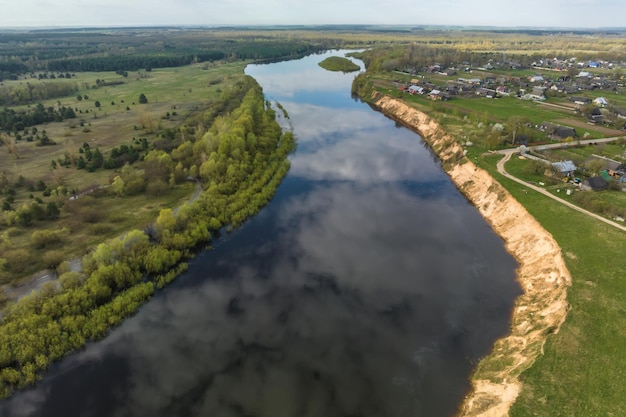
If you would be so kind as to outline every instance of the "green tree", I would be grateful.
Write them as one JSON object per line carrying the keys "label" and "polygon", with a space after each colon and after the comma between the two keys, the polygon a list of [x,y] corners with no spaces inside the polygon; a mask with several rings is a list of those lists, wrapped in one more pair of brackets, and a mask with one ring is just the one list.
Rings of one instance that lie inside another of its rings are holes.
{"label": "green tree", "polygon": [[139,97],[139,103],[144,104],[148,103],[148,100],[144,93],[141,93]]}
{"label": "green tree", "polygon": [[111,188],[114,193],[119,196],[123,196],[125,191],[125,183],[123,179],[119,176],[116,176],[113,180],[112,185],[111,183]]}
{"label": "green tree", "polygon": [[46,207],[46,214],[49,219],[58,219],[60,215],[60,210],[58,206],[55,202],[49,202]]}

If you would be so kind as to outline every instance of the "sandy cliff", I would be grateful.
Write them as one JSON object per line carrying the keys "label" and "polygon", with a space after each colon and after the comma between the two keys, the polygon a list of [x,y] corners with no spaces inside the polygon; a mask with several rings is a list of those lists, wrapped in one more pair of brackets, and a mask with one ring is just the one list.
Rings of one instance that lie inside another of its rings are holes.
{"label": "sandy cliff", "polygon": [[506,416],[521,389],[518,375],[530,366],[541,352],[547,335],[558,330],[567,313],[566,291],[571,282],[571,278],[563,260],[560,249],[553,237],[494,179],[485,171],[466,160],[462,160],[463,151],[460,145],[429,116],[408,106],[400,101],[383,95],[374,95],[374,104],[384,113],[418,132],[439,156],[447,173],[458,187],[476,207],[498,235],[504,240],[506,249],[518,260],[517,277],[524,293],[516,300],[511,321],[511,331],[509,335],[497,341],[488,360],[493,360],[488,366],[480,367],[472,382],[472,390],[467,396],[459,412],[460,416],[492,417]]}

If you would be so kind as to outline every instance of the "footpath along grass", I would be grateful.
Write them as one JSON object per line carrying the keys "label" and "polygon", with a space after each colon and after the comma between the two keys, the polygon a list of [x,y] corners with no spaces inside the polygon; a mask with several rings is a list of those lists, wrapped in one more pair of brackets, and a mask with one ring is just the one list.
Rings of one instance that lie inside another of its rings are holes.
{"label": "footpath along grass", "polygon": [[507,179],[497,173],[496,164],[500,155],[479,158],[476,162],[491,173],[554,237],[562,249],[565,260],[572,275],[573,283],[568,292],[568,300],[571,306],[568,316],[559,333],[548,337],[544,355],[540,356],[533,366],[521,375],[523,390],[510,412],[511,417],[542,416],[548,417],[597,416],[626,416],[626,323],[626,257],[624,253],[626,238],[625,233],[568,208],[535,192],[523,193],[523,186]]}

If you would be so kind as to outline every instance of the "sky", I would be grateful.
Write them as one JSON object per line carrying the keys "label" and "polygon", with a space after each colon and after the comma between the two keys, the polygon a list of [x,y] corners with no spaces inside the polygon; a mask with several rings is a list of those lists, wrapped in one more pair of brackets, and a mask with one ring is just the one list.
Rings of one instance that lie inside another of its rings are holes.
{"label": "sky", "polygon": [[473,26],[583,28],[626,27],[626,0],[406,0],[20,0],[0,0],[0,27],[130,26],[195,25],[270,25],[365,24],[404,25],[450,25]]}

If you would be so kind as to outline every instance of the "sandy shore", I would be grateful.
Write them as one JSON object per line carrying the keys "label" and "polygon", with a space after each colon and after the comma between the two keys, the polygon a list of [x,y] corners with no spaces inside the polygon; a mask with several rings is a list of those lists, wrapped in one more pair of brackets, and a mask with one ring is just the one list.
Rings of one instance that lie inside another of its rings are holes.
{"label": "sandy shore", "polygon": [[490,224],[495,232],[504,240],[506,249],[519,262],[517,277],[524,293],[516,300],[511,320],[511,330],[509,335],[497,341],[491,354],[483,360],[493,361],[488,368],[492,371],[477,373],[472,380],[472,390],[466,397],[459,411],[459,416],[492,417],[507,416],[509,410],[522,388],[518,376],[529,367],[542,352],[547,335],[558,331],[567,314],[566,290],[572,282],[558,245],[551,235],[494,179],[488,173],[463,158],[462,147],[432,119],[427,115],[393,98],[375,93],[374,104],[379,110],[420,134],[441,159],[445,171]]}

